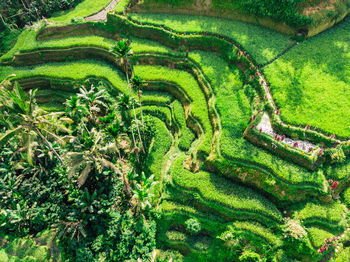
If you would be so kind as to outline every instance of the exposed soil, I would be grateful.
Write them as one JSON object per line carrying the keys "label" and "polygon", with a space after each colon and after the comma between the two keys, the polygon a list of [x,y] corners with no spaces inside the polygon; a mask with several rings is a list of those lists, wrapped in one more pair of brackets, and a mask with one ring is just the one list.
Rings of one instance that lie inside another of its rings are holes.
{"label": "exposed soil", "polygon": [[89,16],[85,18],[85,21],[106,21],[107,19],[107,13],[113,10],[120,0],[112,0],[104,9],[97,13],[93,15]]}
{"label": "exposed soil", "polygon": [[344,2],[344,0],[325,0],[323,1],[322,1],[316,5],[311,5],[307,7],[304,8],[302,14],[306,15],[307,16],[311,16],[321,11],[326,10],[331,10],[335,8],[336,7],[336,3],[340,2]]}

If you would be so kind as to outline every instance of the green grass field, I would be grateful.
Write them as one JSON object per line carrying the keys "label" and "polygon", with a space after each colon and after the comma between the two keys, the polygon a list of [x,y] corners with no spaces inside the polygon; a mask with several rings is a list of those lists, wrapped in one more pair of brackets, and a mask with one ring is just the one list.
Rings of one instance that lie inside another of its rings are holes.
{"label": "green grass field", "polygon": [[166,26],[179,32],[205,32],[205,31],[219,34],[226,36],[234,40],[240,44],[255,58],[258,63],[264,63],[273,58],[286,48],[291,42],[288,36],[257,26],[237,21],[205,17],[179,15],[165,14],[140,14],[142,13],[130,15],[132,19],[142,22]]}
{"label": "green grass field", "polygon": [[350,137],[350,120],[348,116],[350,103],[349,95],[350,73],[350,49],[349,45],[350,39],[350,20],[348,17],[346,20],[332,29],[301,43],[295,47],[286,54],[264,69],[267,78],[270,83],[274,98],[281,111],[281,115],[282,119],[294,125],[310,125],[323,130],[328,133],[336,135],[340,137]]}

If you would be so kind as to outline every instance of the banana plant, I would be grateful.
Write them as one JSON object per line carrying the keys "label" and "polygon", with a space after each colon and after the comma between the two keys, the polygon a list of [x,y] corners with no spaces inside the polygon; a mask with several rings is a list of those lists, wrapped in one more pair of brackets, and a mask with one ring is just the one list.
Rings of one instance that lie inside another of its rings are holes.
{"label": "banana plant", "polygon": [[151,207],[152,207],[152,199],[154,195],[152,193],[154,187],[158,182],[154,181],[154,175],[151,175],[151,176],[147,178],[144,172],[142,172],[140,180],[137,184],[136,182],[135,188],[133,189],[133,193],[134,193],[133,197],[136,201],[135,205],[136,211],[138,214],[141,210],[145,210]]}
{"label": "banana plant", "polygon": [[64,117],[64,112],[57,112],[51,113],[39,108],[34,97],[38,89],[30,90],[28,96],[25,93],[18,83],[15,83],[12,89],[4,85],[0,85],[0,120],[5,126],[5,132],[0,135],[0,147],[4,146],[7,142],[14,138],[18,138],[20,147],[18,151],[25,151],[27,160],[30,165],[34,165],[33,159],[36,149],[40,143],[44,143],[54,154],[63,166],[64,164],[62,159],[49,140],[53,140],[62,144],[66,143],[64,137],[57,135],[58,131],[70,133],[69,129],[65,127],[65,123],[72,123],[71,119]]}

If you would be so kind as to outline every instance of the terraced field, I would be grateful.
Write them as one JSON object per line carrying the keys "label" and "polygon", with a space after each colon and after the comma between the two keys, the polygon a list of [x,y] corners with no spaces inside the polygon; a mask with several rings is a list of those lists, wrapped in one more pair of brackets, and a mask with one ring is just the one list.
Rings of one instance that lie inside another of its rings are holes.
{"label": "terraced field", "polygon": [[[0,81],[15,72],[15,78],[25,90],[38,88],[38,101],[45,109],[56,110],[62,107],[62,102],[77,91],[73,86],[89,79],[97,79],[105,82],[113,95],[129,92],[122,62],[111,50],[118,40],[125,38],[132,40],[131,74],[140,76],[149,83],[142,91],[142,112],[154,120],[156,132],[146,167],[160,182],[156,189],[156,208],[161,214],[157,219],[157,245],[162,253],[178,252],[184,261],[209,261],[207,257],[216,257],[216,261],[230,261],[228,242],[223,236],[234,231],[270,250],[275,261],[288,261],[293,258],[306,261],[316,261],[321,258],[317,251],[324,243],[324,239],[342,234],[347,228],[347,209],[342,202],[342,192],[349,184],[350,163],[346,157],[350,152],[349,131],[349,103],[348,99],[350,50],[349,19],[329,31],[297,45],[291,38],[265,28],[230,20],[170,15],[140,14],[121,15],[129,1],[119,1],[108,14],[106,22],[78,20],[97,13],[111,2],[85,0],[74,10],[50,19],[48,26],[41,23],[23,31],[14,47],[0,58]],[[296,218],[306,230],[306,244],[309,248],[309,254],[295,254],[286,248],[288,244],[284,236],[285,218]],[[201,224],[201,230],[194,235],[185,227],[189,219],[194,219]],[[257,127],[263,123],[264,115],[271,121],[274,134]],[[340,181],[338,187],[333,191],[329,179]],[[274,61],[281,52],[291,47],[288,52]],[[309,143],[307,148],[302,146],[305,141]],[[314,48],[322,43],[324,48]],[[327,59],[333,55],[332,64]],[[328,42],[332,42],[332,47],[328,48]],[[137,99],[136,91],[131,94]],[[336,199],[341,193],[341,200]]]}

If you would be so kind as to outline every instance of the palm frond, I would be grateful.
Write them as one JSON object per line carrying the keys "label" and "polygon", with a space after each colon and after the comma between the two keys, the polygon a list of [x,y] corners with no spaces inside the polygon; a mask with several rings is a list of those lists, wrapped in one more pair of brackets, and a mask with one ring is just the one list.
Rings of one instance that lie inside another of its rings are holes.
{"label": "palm frond", "polygon": [[0,136],[0,144],[1,148],[3,146],[20,131],[23,127],[24,126],[18,126],[18,127],[13,129],[7,130],[4,134]]}

